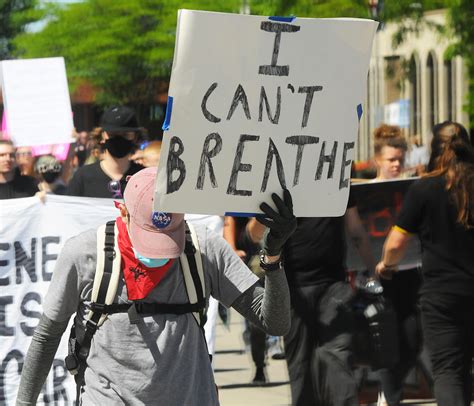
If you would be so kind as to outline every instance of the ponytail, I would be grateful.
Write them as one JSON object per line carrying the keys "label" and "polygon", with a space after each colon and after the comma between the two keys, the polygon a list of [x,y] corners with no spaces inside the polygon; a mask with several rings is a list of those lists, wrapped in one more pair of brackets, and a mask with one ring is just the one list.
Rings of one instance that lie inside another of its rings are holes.
{"label": "ponytail", "polygon": [[458,123],[452,122],[445,122],[435,128],[434,136],[432,142],[432,153],[430,159],[428,176],[444,176],[446,180],[446,190],[449,192],[457,210],[457,221],[465,228],[470,229],[474,228],[474,149],[470,144],[467,132],[463,126]]}

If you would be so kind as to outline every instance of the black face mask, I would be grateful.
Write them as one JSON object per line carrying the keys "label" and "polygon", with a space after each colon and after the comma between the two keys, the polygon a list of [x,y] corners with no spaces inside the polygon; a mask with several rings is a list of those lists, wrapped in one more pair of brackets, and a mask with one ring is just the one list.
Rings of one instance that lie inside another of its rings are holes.
{"label": "black face mask", "polygon": [[116,136],[108,139],[104,142],[104,146],[109,152],[112,156],[118,158],[122,158],[132,152],[135,146],[134,142],[126,139],[126,138],[120,136]]}
{"label": "black face mask", "polygon": [[49,184],[54,183],[58,178],[60,174],[56,172],[46,172],[42,174],[42,176],[45,182]]}

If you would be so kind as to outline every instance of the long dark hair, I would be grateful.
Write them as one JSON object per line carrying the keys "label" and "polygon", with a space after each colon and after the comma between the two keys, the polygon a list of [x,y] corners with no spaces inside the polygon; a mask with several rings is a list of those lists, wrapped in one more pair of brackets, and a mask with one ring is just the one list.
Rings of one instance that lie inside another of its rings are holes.
{"label": "long dark hair", "polygon": [[474,228],[474,150],[469,141],[469,137],[465,128],[460,124],[456,122],[447,121],[435,126],[433,130],[433,137],[431,145],[431,155],[428,167],[429,172],[426,176],[444,176],[446,180],[446,189],[450,194],[457,209],[457,221],[464,227],[469,229]]}

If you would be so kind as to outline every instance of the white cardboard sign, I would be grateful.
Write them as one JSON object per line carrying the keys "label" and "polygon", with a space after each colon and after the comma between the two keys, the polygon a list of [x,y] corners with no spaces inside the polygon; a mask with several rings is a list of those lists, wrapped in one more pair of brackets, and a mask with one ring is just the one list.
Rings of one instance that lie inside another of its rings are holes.
{"label": "white cardboard sign", "polygon": [[348,198],[350,172],[362,103],[366,93],[366,82],[371,49],[377,23],[371,20],[351,19],[295,19],[179,10],[176,42],[165,125],[170,125],[164,137],[156,188],[155,211],[189,212],[205,214],[244,213],[260,213],[259,203],[270,200],[271,192],[281,193],[283,187],[289,189],[293,197],[295,214],[299,216],[340,216],[345,212]]}
{"label": "white cardboard sign", "polygon": [[0,65],[1,69],[3,98],[8,128],[8,134],[17,146],[32,146],[50,144],[60,144],[72,142],[73,119],[64,60],[62,57],[50,58],[15,60],[2,61]]}

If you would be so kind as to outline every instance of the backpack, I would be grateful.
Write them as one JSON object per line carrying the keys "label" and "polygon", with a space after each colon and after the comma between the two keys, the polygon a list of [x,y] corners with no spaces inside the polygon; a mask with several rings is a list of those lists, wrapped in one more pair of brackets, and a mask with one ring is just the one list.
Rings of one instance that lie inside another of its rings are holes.
{"label": "backpack", "polygon": [[145,303],[139,301],[121,304],[113,303],[117,292],[121,274],[121,258],[117,240],[117,228],[114,221],[110,221],[97,229],[97,258],[91,299],[90,310],[86,318],[85,328],[76,314],[71,330],[68,345],[68,354],[65,360],[66,367],[75,378],[79,395],[79,391],[84,382],[84,373],[93,335],[104,322],[109,314],[127,312],[131,323],[138,323],[139,313],[150,314],[179,314],[192,313],[203,334],[206,320],[206,305],[205,284],[202,260],[197,236],[192,224],[185,222],[185,248],[180,257],[180,267],[182,271],[189,302],[181,304],[151,303]]}

